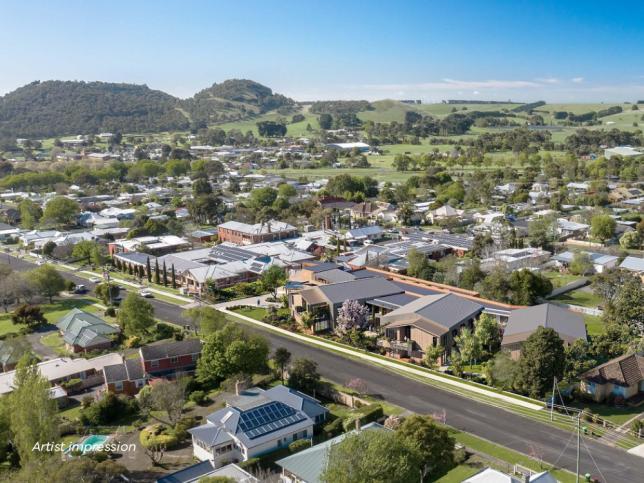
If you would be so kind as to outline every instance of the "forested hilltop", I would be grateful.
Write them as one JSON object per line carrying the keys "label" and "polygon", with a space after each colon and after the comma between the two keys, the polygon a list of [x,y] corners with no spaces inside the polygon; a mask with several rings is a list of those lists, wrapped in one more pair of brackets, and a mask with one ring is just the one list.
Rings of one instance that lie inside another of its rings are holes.
{"label": "forested hilltop", "polygon": [[233,79],[207,88],[188,99],[183,100],[158,90],[154,90],[144,85],[98,82],[66,81],[36,81],[0,97],[0,137],[45,137],[117,131],[124,132],[155,132],[181,130],[204,126],[208,123],[234,121],[248,118],[277,109],[287,109],[294,104],[293,100],[273,93],[271,89],[253,81]]}

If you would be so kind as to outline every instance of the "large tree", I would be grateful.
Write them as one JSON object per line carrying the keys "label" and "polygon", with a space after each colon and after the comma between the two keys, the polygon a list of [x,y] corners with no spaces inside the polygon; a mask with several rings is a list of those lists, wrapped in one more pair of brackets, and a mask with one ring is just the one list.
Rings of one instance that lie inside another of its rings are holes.
{"label": "large tree", "polygon": [[36,227],[43,215],[43,212],[39,205],[30,199],[24,199],[18,204],[18,209],[20,213],[20,222],[22,227],[26,229],[32,229]]}
{"label": "large tree", "polygon": [[481,342],[473,331],[468,328],[464,328],[454,339],[454,340],[463,360],[468,362],[470,365],[478,360],[482,355],[482,349]]}
{"label": "large tree", "polygon": [[481,349],[486,357],[490,357],[499,349],[501,342],[501,332],[499,324],[494,316],[489,314],[483,314],[476,323],[474,333],[481,345]]}
{"label": "large tree", "polygon": [[280,370],[280,375],[282,384],[284,384],[284,374],[286,366],[288,365],[291,359],[291,354],[286,348],[280,347],[275,350],[273,356],[273,360],[275,364]]}
{"label": "large tree", "polygon": [[425,481],[429,477],[432,481],[449,469],[454,465],[454,451],[455,441],[449,434],[447,429],[436,424],[431,416],[412,415],[406,418],[396,432],[397,437],[401,439],[405,445],[413,451],[421,462],[422,474],[420,481]]}
{"label": "large tree", "polygon": [[277,296],[277,289],[283,285],[287,280],[287,276],[285,271],[282,267],[275,265],[271,265],[267,270],[263,272],[261,279],[261,283],[265,290],[270,291],[275,299]]}
{"label": "large tree", "polygon": [[328,453],[326,466],[320,477],[322,483],[408,483],[414,481],[420,481],[422,464],[416,452],[410,450],[402,438],[397,437],[396,432],[385,430],[380,431],[372,430],[349,435],[340,442],[331,446]]}
{"label": "large tree", "polygon": [[227,322],[224,313],[214,308],[206,306],[200,306],[187,309],[182,312],[182,317],[191,322],[198,330],[199,334],[205,337],[223,328]]}
{"label": "large tree", "polygon": [[614,236],[615,226],[616,228],[616,222],[611,216],[603,214],[599,214],[592,217],[591,222],[591,228],[590,232],[592,237],[600,240],[603,244]]}
{"label": "large tree", "polygon": [[518,389],[532,397],[542,397],[552,386],[553,377],[557,377],[561,381],[566,363],[564,345],[562,340],[554,329],[539,326],[528,338],[523,344],[515,383]]}
{"label": "large tree", "polygon": [[265,339],[259,336],[248,336],[241,329],[229,323],[222,329],[207,336],[197,365],[196,374],[197,380],[204,384],[214,385],[235,374],[251,374],[260,373],[266,371],[269,351],[269,346]]}
{"label": "large tree", "polygon": [[55,442],[58,437],[57,403],[50,397],[50,384],[40,373],[35,361],[29,355],[25,355],[20,360],[17,366],[13,384],[14,389],[10,396],[12,410],[10,416],[10,424],[13,435],[13,441],[23,464],[32,459],[40,457],[47,453],[39,451],[34,451],[34,444],[39,443]]}
{"label": "large tree", "polygon": [[320,383],[320,376],[317,370],[317,363],[309,359],[301,358],[295,360],[290,369],[289,373],[288,386],[309,394],[314,394],[318,388]]}
{"label": "large tree", "polygon": [[142,336],[146,335],[155,323],[154,314],[154,309],[150,303],[135,293],[129,293],[122,303],[117,315],[117,319],[120,325],[128,337],[135,336]]}
{"label": "large tree", "polygon": [[65,280],[55,268],[51,265],[45,264],[31,271],[28,278],[30,282],[33,286],[36,292],[48,298],[51,304],[54,296],[56,296],[65,289]]}
{"label": "large tree", "polygon": [[59,196],[52,199],[46,204],[43,214],[42,223],[48,226],[62,227],[75,225],[80,211],[79,203],[66,197]]}

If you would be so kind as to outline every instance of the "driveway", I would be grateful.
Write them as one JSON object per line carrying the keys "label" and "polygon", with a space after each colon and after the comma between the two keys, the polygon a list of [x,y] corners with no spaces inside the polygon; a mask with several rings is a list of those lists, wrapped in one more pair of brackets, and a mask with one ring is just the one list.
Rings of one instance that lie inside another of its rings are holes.
{"label": "driveway", "polygon": [[49,324],[41,328],[40,328],[33,332],[26,335],[26,340],[30,343],[35,354],[42,360],[51,360],[60,356],[50,347],[41,342],[41,337],[57,332],[57,328],[53,325]]}

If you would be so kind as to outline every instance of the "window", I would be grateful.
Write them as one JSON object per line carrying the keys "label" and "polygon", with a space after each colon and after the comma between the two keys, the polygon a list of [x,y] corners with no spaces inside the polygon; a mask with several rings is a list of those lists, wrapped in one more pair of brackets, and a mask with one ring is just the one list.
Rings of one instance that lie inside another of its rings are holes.
{"label": "window", "polygon": [[179,357],[177,356],[172,356],[170,360],[172,364],[177,364],[179,361]]}
{"label": "window", "polygon": [[138,389],[139,388],[144,386],[144,380],[140,379],[139,379],[135,381],[135,384]]}
{"label": "window", "polygon": [[156,368],[154,367],[159,367],[159,362],[158,360],[155,360],[151,361],[151,367]]}
{"label": "window", "polygon": [[115,382],[114,386],[116,391],[122,391],[123,389],[123,382],[121,381],[117,381],[119,382]]}

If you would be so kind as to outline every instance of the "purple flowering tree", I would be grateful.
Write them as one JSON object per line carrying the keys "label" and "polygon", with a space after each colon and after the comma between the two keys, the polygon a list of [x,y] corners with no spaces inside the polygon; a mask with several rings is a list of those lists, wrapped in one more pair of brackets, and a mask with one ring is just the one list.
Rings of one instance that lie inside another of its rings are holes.
{"label": "purple flowering tree", "polygon": [[369,314],[369,308],[355,300],[348,299],[344,302],[338,312],[338,317],[336,323],[336,332],[341,335],[345,334],[352,329],[358,329],[362,330],[366,328]]}

